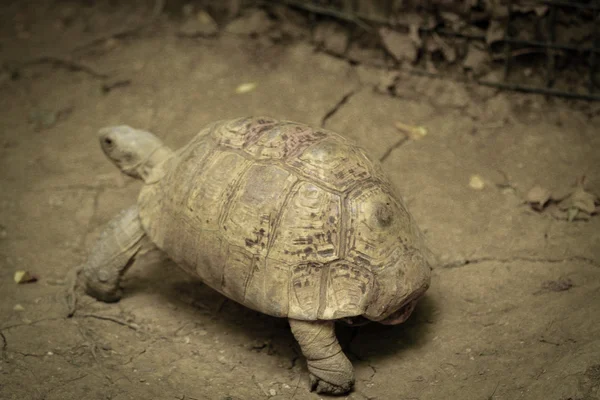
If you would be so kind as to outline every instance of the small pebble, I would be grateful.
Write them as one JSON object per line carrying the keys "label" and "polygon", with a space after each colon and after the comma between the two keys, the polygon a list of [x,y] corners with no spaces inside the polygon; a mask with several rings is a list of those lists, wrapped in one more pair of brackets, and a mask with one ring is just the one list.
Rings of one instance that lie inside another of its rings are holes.
{"label": "small pebble", "polygon": [[20,304],[16,304],[13,308],[14,311],[23,311],[26,309]]}
{"label": "small pebble", "polygon": [[472,188],[476,190],[480,190],[484,188],[485,184],[483,180],[480,176],[477,175],[473,175],[470,177],[469,186]]}
{"label": "small pebble", "polygon": [[242,94],[247,93],[252,91],[257,87],[257,83],[253,82],[247,82],[249,83],[244,83],[239,85],[236,89],[235,92],[238,94]]}

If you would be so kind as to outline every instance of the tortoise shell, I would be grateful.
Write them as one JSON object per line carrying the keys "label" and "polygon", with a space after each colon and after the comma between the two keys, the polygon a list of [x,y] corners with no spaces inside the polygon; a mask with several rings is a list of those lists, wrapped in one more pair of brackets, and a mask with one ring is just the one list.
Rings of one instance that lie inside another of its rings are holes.
{"label": "tortoise shell", "polygon": [[[200,277],[205,283],[233,300],[258,311],[275,316],[306,320],[328,320],[365,315],[373,297],[398,292],[395,263],[401,256],[412,252],[418,256],[421,244],[415,223],[384,175],[378,162],[371,161],[363,150],[336,133],[297,123],[260,117],[216,122],[203,129],[194,139],[158,167],[160,178],[142,188],[139,199],[140,217],[144,228],[152,241],[186,271]],[[371,310],[371,314],[386,313],[382,310]]]}

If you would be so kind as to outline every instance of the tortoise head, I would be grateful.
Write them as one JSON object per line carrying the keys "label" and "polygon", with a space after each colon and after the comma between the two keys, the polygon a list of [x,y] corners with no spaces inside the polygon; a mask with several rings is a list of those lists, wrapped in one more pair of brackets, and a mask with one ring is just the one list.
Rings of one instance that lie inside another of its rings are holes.
{"label": "tortoise head", "polygon": [[153,134],[149,132],[132,128],[125,125],[105,127],[98,132],[100,144],[104,153],[122,172],[132,177],[147,181],[155,166],[166,159],[172,152],[167,148],[160,139]]}
{"label": "tortoise head", "polygon": [[401,324],[409,318],[418,301],[429,287],[431,278],[431,268],[428,262],[419,249],[411,249],[402,253],[398,259],[377,274],[378,287],[364,316],[369,319],[388,325]]}

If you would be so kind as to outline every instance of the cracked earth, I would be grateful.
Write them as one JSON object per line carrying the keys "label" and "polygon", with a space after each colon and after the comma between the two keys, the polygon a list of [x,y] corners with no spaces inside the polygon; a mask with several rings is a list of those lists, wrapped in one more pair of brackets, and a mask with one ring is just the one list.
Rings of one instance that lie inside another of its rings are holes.
{"label": "cracked earth", "polygon": [[[17,38],[9,28],[1,29],[2,61],[21,66],[17,80],[3,77],[0,86],[0,399],[317,399],[321,396],[309,392],[306,366],[285,320],[270,318],[236,304],[186,276],[160,254],[149,253],[136,262],[124,282],[125,297],[117,304],[102,304],[88,297],[81,298],[81,312],[67,320],[64,296],[66,273],[83,259],[105,223],[120,210],[134,203],[140,184],[124,177],[103,157],[95,135],[101,126],[123,123],[153,131],[174,149],[186,143],[202,126],[214,120],[259,114],[299,121],[337,131],[357,141],[379,160],[399,189],[437,257],[431,289],[406,324],[397,326],[338,327],[339,340],[356,367],[356,389],[347,399],[600,399],[600,216],[569,222],[532,210],[524,201],[524,193],[537,184],[554,191],[568,190],[584,174],[588,191],[600,194],[600,109],[597,104],[578,104],[511,93],[404,73],[398,77],[393,93],[379,89],[384,72],[320,53],[304,40],[282,46],[256,38],[224,33],[210,39],[177,37],[178,20],[163,18],[153,31],[118,35],[107,44],[106,34],[134,24],[127,13],[100,9],[95,18],[106,17],[102,32],[79,32],[77,26],[58,33],[51,23],[34,24],[29,38]],[[396,127],[397,123],[425,128],[428,134],[417,140],[409,139]],[[40,277],[36,283],[18,285],[12,280],[15,270],[28,270]],[[15,19],[15,5],[0,7],[3,21]],[[239,85],[252,82],[257,86],[249,93],[235,93]],[[36,122],[32,116],[55,113],[56,120]],[[478,190],[468,186],[473,174],[484,183]],[[74,48],[79,49],[77,63],[63,58]]]}

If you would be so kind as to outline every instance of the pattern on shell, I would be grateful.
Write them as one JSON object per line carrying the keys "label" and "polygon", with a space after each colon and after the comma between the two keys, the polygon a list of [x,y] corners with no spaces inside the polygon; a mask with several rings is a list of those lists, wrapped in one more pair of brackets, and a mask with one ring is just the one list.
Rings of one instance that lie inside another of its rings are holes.
{"label": "pattern on shell", "polygon": [[309,320],[351,317],[363,314],[371,296],[381,285],[378,276],[414,238],[411,217],[392,192],[377,163],[370,161],[361,149],[354,146],[335,133],[296,123],[276,121],[269,118],[241,118],[236,120],[217,122],[204,129],[189,143],[163,164],[164,178],[157,183],[144,186],[139,197],[141,221],[152,241],[184,269],[199,276],[206,284],[250,308],[275,316]]}

